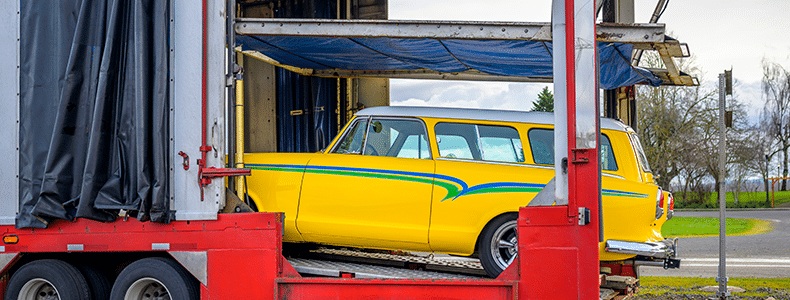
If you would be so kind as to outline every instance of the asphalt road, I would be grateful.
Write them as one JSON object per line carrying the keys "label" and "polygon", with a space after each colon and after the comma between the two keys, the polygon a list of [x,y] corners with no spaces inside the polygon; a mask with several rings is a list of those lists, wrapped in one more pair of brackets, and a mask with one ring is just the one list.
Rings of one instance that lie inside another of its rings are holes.
{"label": "asphalt road", "polygon": [[[730,236],[726,238],[726,277],[755,277],[790,278],[790,210],[755,210],[753,211],[727,211],[726,218],[738,218],[759,219],[771,221],[773,228],[771,232],[765,234],[745,236]],[[651,267],[642,267],[640,271],[642,276],[673,276],[696,277],[718,277],[718,265],[719,241],[718,237],[699,237],[697,238],[681,238],[678,243],[681,268],[667,270]],[[719,211],[684,211],[675,213],[676,216],[687,217],[719,217]]]}

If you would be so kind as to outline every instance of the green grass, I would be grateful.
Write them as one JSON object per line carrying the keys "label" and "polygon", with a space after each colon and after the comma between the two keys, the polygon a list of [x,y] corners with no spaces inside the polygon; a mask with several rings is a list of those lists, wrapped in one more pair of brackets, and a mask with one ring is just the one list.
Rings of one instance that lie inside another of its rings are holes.
{"label": "green grass", "polygon": [[[715,236],[719,234],[719,218],[707,217],[674,217],[665,223],[662,228],[661,232],[664,237],[686,237]],[[750,219],[726,218],[726,235],[742,235],[759,234],[767,232],[771,230],[771,226],[769,221]]]}
{"label": "green grass", "polygon": [[[766,206],[766,192],[743,192],[739,193],[739,204],[736,206],[734,202],[734,192],[728,192],[725,197],[725,200],[728,208],[763,208],[770,207],[770,203]],[[676,202],[675,205],[675,209],[689,208],[718,208],[718,193],[714,192],[707,193],[707,200],[701,203],[686,203],[683,199],[683,193],[679,192],[674,193]],[[790,202],[790,191],[776,191],[774,195],[774,206],[778,206],[785,203]]]}
{"label": "green grass", "polygon": [[[638,296],[634,299],[639,299],[639,295],[643,296],[654,295],[660,296],[668,294],[701,295],[713,295],[716,293],[705,293],[699,289],[705,286],[716,286],[715,278],[681,277],[654,277],[642,276],[640,279],[640,285]],[[790,296],[790,278],[730,278],[728,285],[744,288],[746,292],[740,293],[733,293],[733,296],[750,297],[757,297],[764,299],[770,296],[779,299],[788,299]]]}

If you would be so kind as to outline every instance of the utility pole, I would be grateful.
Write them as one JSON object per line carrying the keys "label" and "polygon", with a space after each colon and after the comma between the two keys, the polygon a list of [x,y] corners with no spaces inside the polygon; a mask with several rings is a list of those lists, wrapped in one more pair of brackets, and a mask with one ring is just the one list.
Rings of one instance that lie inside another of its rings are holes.
{"label": "utility pole", "polygon": [[726,127],[725,122],[726,94],[731,94],[732,87],[731,80],[731,71],[725,71],[725,73],[719,74],[719,120],[718,124],[719,130],[719,172],[718,176],[719,186],[719,191],[718,195],[720,208],[719,211],[720,227],[719,238],[720,242],[719,247],[719,263],[717,280],[719,288],[716,294],[717,298],[722,299],[726,299],[731,295],[727,288],[728,277],[726,275],[726,220],[725,216],[726,206],[726,192],[725,188],[726,172]]}

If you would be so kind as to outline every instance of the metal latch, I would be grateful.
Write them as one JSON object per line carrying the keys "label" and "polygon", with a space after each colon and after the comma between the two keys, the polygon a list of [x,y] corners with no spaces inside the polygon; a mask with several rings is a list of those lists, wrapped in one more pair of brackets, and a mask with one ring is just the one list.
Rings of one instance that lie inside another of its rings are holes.
{"label": "metal latch", "polygon": [[206,168],[202,168],[201,173],[200,184],[203,186],[210,184],[212,179],[221,177],[238,176],[246,176],[251,175],[251,169],[247,168],[219,168],[210,167]]}
{"label": "metal latch", "polygon": [[178,155],[182,157],[183,159],[182,165],[184,170],[188,170],[189,168],[189,156],[184,152],[179,150]]}
{"label": "metal latch", "polygon": [[571,150],[573,155],[571,162],[575,164],[582,163],[588,163],[590,160],[592,154],[595,153],[594,149],[573,149]]}
{"label": "metal latch", "polygon": [[582,207],[578,207],[578,224],[584,226],[582,225],[586,225],[590,223],[590,211],[588,208]]}

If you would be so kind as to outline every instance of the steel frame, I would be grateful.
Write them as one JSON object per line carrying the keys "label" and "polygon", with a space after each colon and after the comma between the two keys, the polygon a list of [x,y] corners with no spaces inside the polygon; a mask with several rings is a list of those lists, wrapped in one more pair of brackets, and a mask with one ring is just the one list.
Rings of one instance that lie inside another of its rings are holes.
{"label": "steel frame", "polygon": [[[380,37],[414,39],[422,38],[445,39],[494,40],[525,40],[551,42],[552,38],[551,24],[542,22],[494,22],[444,21],[382,20],[335,20],[256,18],[238,18],[235,25],[236,34],[243,35],[363,38],[375,38]],[[665,35],[665,24],[656,23],[624,24],[601,23],[596,25],[596,40],[603,42],[614,42],[634,44],[635,49],[658,51],[667,69],[651,69],[651,71],[664,81],[664,85],[698,85],[696,78],[680,73],[672,58],[689,56],[688,46]],[[431,70],[411,70],[377,71],[330,69],[326,70],[299,68],[283,64],[260,53],[252,51],[243,51],[247,55],[303,75],[336,78],[397,78],[489,81],[532,82],[551,82],[551,78],[514,76],[503,76],[487,74],[474,70],[456,73],[444,73]]]}
{"label": "steel frame", "polygon": [[[400,38],[416,38],[491,40],[526,40],[551,42],[551,24],[544,22],[501,22],[479,21],[425,21],[403,20],[325,20],[309,19],[241,18],[236,20],[236,33],[243,35],[265,35],[288,36],[371,38],[379,37]],[[610,42],[651,44],[665,42],[665,24],[636,24],[630,25],[607,23],[601,23],[596,32],[598,41]]]}

